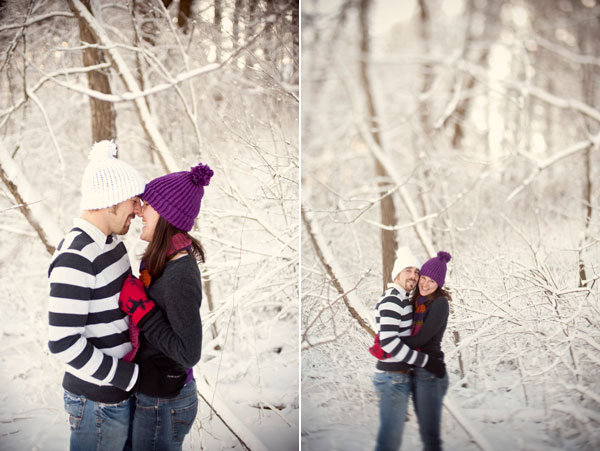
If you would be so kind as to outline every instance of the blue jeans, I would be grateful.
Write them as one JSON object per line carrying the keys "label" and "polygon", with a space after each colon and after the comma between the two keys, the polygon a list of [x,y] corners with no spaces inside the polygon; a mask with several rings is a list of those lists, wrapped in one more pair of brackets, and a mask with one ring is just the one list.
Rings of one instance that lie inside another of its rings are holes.
{"label": "blue jeans", "polygon": [[424,451],[438,451],[442,449],[441,430],[441,419],[443,399],[447,391],[449,383],[447,373],[442,379],[438,378],[423,368],[415,368],[412,378],[412,393],[415,410],[419,426],[419,431],[424,447]]}
{"label": "blue jeans", "polygon": [[132,427],[132,446],[134,451],[169,450],[182,450],[184,438],[190,430],[196,416],[198,408],[198,398],[196,390],[196,384],[193,380],[184,386],[179,394],[172,398],[162,398],[145,395],[140,393],[136,394],[135,410]]}
{"label": "blue jeans", "polygon": [[374,386],[379,398],[379,405],[380,425],[377,437],[376,451],[397,451],[401,445],[403,432],[411,389],[411,383],[410,374],[387,372],[375,373],[373,380]]}
{"label": "blue jeans", "polygon": [[132,403],[130,399],[114,404],[102,403],[93,401],[65,390],[64,397],[65,409],[69,415],[69,421],[71,430],[70,443],[70,451],[77,451],[108,450],[106,451],[123,450],[127,440],[131,414]]}

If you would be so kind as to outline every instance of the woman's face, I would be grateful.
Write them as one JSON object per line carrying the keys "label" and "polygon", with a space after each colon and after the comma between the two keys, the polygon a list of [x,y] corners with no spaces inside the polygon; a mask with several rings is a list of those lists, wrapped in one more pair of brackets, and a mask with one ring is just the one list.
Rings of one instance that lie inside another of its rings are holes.
{"label": "woman's face", "polygon": [[426,296],[436,291],[439,285],[432,279],[426,276],[421,275],[418,282],[419,286],[419,292],[421,296]]}
{"label": "woman's face", "polygon": [[153,235],[160,216],[152,206],[145,201],[141,210],[141,214],[143,226],[140,238],[145,241],[149,242],[152,241]]}

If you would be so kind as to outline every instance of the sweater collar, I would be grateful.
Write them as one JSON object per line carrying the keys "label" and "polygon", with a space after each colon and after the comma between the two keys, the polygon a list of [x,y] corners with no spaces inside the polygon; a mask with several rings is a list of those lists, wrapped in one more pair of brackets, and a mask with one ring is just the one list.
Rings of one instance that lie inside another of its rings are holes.
{"label": "sweater collar", "polygon": [[407,293],[405,289],[399,285],[393,282],[387,284],[388,288],[395,288],[400,293],[403,298],[408,297],[410,293]]}
{"label": "sweater collar", "polygon": [[82,218],[75,218],[73,221],[74,226],[82,230],[91,237],[93,241],[94,241],[102,251],[108,243],[113,241],[117,237],[111,234],[107,237],[100,229],[93,224],[86,220]]}

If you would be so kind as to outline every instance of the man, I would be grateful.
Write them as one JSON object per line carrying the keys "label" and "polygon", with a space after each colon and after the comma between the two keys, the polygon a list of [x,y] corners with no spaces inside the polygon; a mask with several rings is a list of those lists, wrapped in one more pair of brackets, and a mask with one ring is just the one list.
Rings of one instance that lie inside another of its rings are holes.
{"label": "man", "polygon": [[90,154],[90,162],[84,173],[81,186],[81,199],[82,217],[74,220],[74,226],[59,244],[49,267],[50,294],[49,305],[49,350],[68,365],[63,380],[65,408],[68,412],[71,429],[70,450],[122,450],[127,440],[131,410],[129,397],[138,377],[138,365],[122,359],[132,348],[128,333],[129,321],[127,315],[119,309],[118,300],[123,282],[131,272],[130,262],[124,245],[118,235],[126,234],[133,218],[142,211],[138,195],[144,191],[145,182],[136,170],[126,163],[115,158],[117,147],[112,141],[103,141],[95,143]]}
{"label": "man", "polygon": [[396,450],[400,448],[411,389],[410,369],[412,365],[424,368],[442,378],[446,371],[443,362],[408,347],[400,338],[411,336],[413,309],[409,294],[416,287],[419,276],[419,262],[408,247],[400,247],[391,274],[393,281],[380,298],[377,307],[376,321],[378,325],[378,334],[375,345],[369,351],[378,358],[374,380],[374,385],[379,398],[380,426],[377,438],[376,450]]}

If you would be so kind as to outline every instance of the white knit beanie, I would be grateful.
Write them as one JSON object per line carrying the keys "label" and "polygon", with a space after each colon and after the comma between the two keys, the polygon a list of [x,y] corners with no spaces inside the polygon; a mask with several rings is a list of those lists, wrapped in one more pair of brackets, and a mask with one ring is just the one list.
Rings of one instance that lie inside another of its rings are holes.
{"label": "white knit beanie", "polygon": [[92,210],[110,207],[128,199],[141,194],[145,188],[145,182],[137,170],[128,164],[116,158],[117,152],[117,147],[113,141],[103,140],[94,144],[89,155],[90,161],[84,172],[81,187],[81,210]]}
{"label": "white knit beanie", "polygon": [[393,281],[404,268],[411,267],[420,268],[420,264],[419,260],[418,260],[407,246],[402,246],[404,247],[399,247],[396,254],[396,258],[391,275]]}

